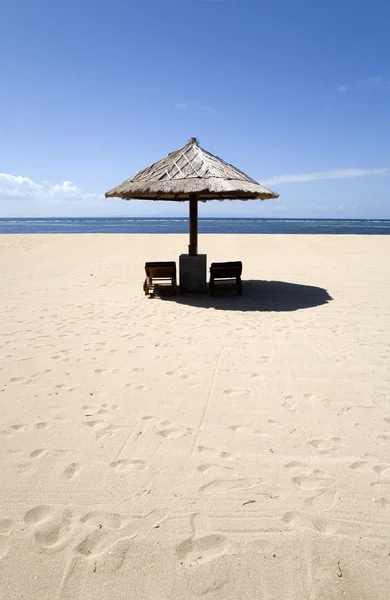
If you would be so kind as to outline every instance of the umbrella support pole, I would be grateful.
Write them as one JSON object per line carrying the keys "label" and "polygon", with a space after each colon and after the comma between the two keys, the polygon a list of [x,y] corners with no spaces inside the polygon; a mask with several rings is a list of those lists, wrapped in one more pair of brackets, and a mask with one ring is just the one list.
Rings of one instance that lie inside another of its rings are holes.
{"label": "umbrella support pole", "polygon": [[190,231],[190,243],[188,249],[190,256],[197,256],[198,252],[198,200],[196,194],[191,194],[189,202],[189,209]]}
{"label": "umbrella support pole", "polygon": [[190,237],[190,242],[188,248],[188,254],[179,256],[180,284],[180,292],[206,292],[206,265],[207,259],[206,255],[198,255],[198,199],[196,194],[190,194],[189,203]]}

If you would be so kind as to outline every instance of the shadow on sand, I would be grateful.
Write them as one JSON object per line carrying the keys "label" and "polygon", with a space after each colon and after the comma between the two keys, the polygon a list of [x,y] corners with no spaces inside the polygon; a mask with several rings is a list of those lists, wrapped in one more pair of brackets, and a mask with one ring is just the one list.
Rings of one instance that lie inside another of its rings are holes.
{"label": "shadow on sand", "polygon": [[292,311],[320,306],[328,303],[332,298],[324,288],[278,281],[249,280],[243,282],[243,296],[238,296],[236,291],[220,290],[214,297],[210,297],[208,293],[198,294],[187,293],[169,297],[163,297],[164,301],[175,302],[180,304],[202,308],[212,308],[217,310],[256,311],[273,311],[277,312]]}

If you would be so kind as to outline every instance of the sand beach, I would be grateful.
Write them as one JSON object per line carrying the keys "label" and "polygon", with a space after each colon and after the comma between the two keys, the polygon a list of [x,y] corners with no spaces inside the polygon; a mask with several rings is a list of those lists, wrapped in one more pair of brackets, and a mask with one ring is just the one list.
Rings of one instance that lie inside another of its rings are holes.
{"label": "sand beach", "polygon": [[390,238],[386,236],[200,235],[199,248],[212,261],[243,260],[244,293],[150,299],[143,294],[144,263],[149,260],[176,260],[187,247],[187,235],[97,235],[4,235],[0,237],[0,471],[0,598],[6,600],[196,600],[389,600],[390,594],[390,277],[389,272]]}

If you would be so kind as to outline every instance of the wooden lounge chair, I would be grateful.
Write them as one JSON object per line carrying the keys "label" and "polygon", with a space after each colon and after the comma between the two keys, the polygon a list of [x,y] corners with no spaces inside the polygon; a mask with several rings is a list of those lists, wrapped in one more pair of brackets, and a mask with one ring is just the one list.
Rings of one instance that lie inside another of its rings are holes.
{"label": "wooden lounge chair", "polygon": [[[212,263],[210,269],[210,280],[209,287],[210,295],[213,296],[216,289],[232,289],[236,288],[238,292],[238,295],[242,295],[242,282],[241,278],[242,270],[242,261],[235,261],[237,262]],[[235,279],[234,283],[231,279]]]}
{"label": "wooden lounge chair", "polygon": [[177,283],[176,272],[176,262],[146,262],[145,267],[146,277],[143,288],[146,296],[147,294],[153,295],[155,292],[157,287],[162,288],[167,292],[172,294],[176,294]]}

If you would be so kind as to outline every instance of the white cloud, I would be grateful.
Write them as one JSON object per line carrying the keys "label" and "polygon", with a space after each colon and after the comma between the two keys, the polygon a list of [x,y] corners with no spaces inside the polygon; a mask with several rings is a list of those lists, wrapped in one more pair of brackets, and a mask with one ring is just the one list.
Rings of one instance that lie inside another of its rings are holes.
{"label": "white cloud", "polygon": [[66,196],[74,198],[80,198],[101,197],[103,194],[89,193],[84,192],[70,181],[65,181],[61,184],[57,184],[50,186],[49,191],[50,195],[55,196],[55,195]]}
{"label": "white cloud", "polygon": [[204,112],[213,113],[217,113],[218,111],[213,106],[209,105],[206,105],[202,107],[202,109]]}
{"label": "white cloud", "polygon": [[20,190],[16,188],[14,188],[0,187],[0,195],[12,197],[26,197],[26,194]]}
{"label": "white cloud", "polygon": [[379,76],[369,77],[363,80],[353,82],[349,84],[345,83],[337,87],[337,91],[343,93],[350,91],[354,88],[362,90],[376,90],[378,91],[383,90],[390,89],[390,77],[383,75],[377,75]]}
{"label": "white cloud", "polygon": [[362,169],[350,168],[348,169],[336,169],[327,171],[302,174],[292,174],[275,176],[267,180],[261,180],[261,184],[271,186],[277,184],[296,183],[335,179],[352,179],[360,177],[375,176],[390,176],[390,168],[384,168]]}
{"label": "white cloud", "polygon": [[371,89],[377,89],[390,88],[390,79],[388,76],[380,75],[379,76],[371,77],[365,79],[357,83],[359,86]]}
{"label": "white cloud", "polygon": [[27,185],[33,187],[39,187],[38,185],[33,182],[30,178],[19,176],[15,176],[10,174],[0,173],[0,181],[5,181],[10,183],[14,183],[20,185]]}
{"label": "white cloud", "polygon": [[25,197],[32,196],[41,190],[41,186],[37,184],[28,177],[16,176],[9,174],[4,173],[0,173],[0,194],[1,194],[13,197]]}
{"label": "white cloud", "polygon": [[31,178],[20,176],[15,176],[11,174],[4,173],[0,173],[0,195],[11,197],[44,199],[49,200],[54,198],[66,200],[92,198],[101,198],[103,194],[89,193],[85,192],[69,181],[57,184],[51,184],[45,180],[42,184],[35,183]]}

